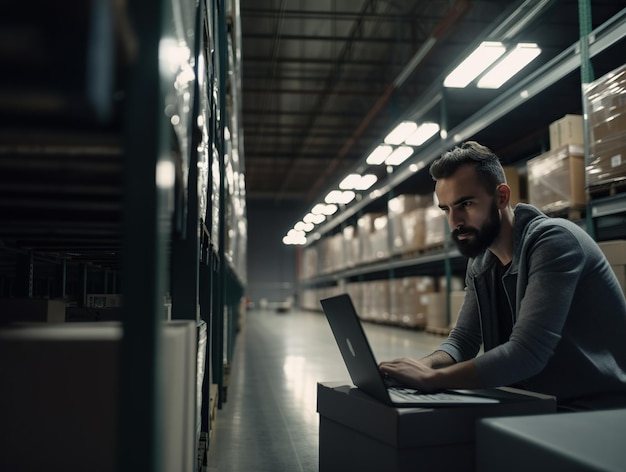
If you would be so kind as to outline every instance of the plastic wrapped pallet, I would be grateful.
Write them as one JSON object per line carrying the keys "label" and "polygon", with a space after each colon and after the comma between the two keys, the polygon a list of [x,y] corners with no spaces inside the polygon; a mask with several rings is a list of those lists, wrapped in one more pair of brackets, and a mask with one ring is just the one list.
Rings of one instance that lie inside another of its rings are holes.
{"label": "plastic wrapped pallet", "polygon": [[387,259],[390,255],[389,238],[388,217],[385,215],[381,215],[374,220],[374,231],[371,233],[370,238],[373,256],[375,260]]}
{"label": "plastic wrapped pallet", "polygon": [[343,229],[343,242],[345,265],[347,268],[351,268],[357,265],[360,256],[359,241],[357,234],[357,230],[355,226],[348,226]]}
{"label": "plastic wrapped pallet", "polygon": [[390,280],[390,319],[391,323],[413,328],[423,328],[426,324],[426,317],[427,305],[425,302],[424,294],[432,293],[436,290],[435,283],[435,278],[426,276],[415,276]]}
{"label": "plastic wrapped pallet", "polygon": [[360,263],[370,262],[375,259],[374,252],[372,246],[371,235],[374,231],[374,223],[375,219],[384,215],[381,213],[366,213],[357,220],[357,228],[358,226],[357,235],[360,243],[361,253]]}
{"label": "plastic wrapped pallet", "polygon": [[390,228],[391,242],[391,250],[392,254],[399,254],[409,252],[423,248],[424,242],[424,207],[432,203],[432,196],[405,194],[393,198],[388,201],[388,215]]}
{"label": "plastic wrapped pallet", "polygon": [[388,280],[377,280],[371,281],[363,282],[362,288],[363,292],[363,306],[360,313],[363,319],[370,321],[385,323],[389,321],[389,285]]}
{"label": "plastic wrapped pallet", "polygon": [[626,65],[603,76],[585,87],[584,92],[584,99],[588,114],[590,138],[589,149],[590,154],[587,170],[588,175],[587,186],[592,187],[626,181]]}
{"label": "plastic wrapped pallet", "polygon": [[446,215],[441,209],[433,205],[425,209],[425,239],[424,243],[427,248],[443,246],[445,242],[446,232]]}
{"label": "plastic wrapped pallet", "polygon": [[582,146],[569,145],[558,149],[550,151],[532,159],[527,162],[529,203],[546,212],[552,212],[582,207],[586,204],[585,179],[584,150]]}
{"label": "plastic wrapped pallet", "polygon": [[301,266],[300,275],[301,279],[306,280],[315,277],[319,274],[318,264],[319,262],[319,258],[318,249],[317,245],[313,245],[304,248],[302,252],[302,262]]}
{"label": "plastic wrapped pallet", "polygon": [[464,291],[450,291],[450,319],[448,319],[447,310],[447,296],[446,292],[440,292],[429,294],[424,296],[427,304],[427,321],[426,325],[427,329],[438,330],[449,330],[456,324],[456,320],[466,294]]}

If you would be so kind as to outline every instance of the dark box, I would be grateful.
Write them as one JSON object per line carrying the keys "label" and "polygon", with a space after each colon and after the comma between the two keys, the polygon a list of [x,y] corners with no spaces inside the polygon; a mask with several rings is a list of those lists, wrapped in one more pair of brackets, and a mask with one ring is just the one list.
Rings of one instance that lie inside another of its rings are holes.
{"label": "dark box", "polygon": [[554,397],[508,388],[482,390],[478,392],[502,400],[496,404],[431,408],[396,408],[385,405],[352,386],[339,383],[318,383],[317,410],[320,416],[319,445],[319,470],[324,472],[346,470],[373,471],[412,471],[432,468],[439,471],[453,470],[457,472],[475,470],[475,449],[474,445],[476,421],[481,418],[552,413],[556,411],[556,401]]}

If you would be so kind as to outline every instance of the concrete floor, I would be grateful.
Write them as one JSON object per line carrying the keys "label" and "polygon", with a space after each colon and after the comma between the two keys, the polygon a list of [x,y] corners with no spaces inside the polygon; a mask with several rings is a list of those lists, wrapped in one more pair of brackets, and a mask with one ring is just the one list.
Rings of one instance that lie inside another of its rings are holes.
{"label": "concrete floor", "polygon": [[[214,432],[209,448],[208,472],[318,472],[318,443],[319,419],[316,410],[316,395],[317,381],[344,381],[350,383],[348,374],[325,317],[322,313],[293,310],[287,313],[278,313],[271,311],[249,311],[237,337],[226,401],[217,413]],[[418,357],[428,354],[443,341],[444,337],[413,330],[365,323],[364,327],[378,361],[404,356]]]}

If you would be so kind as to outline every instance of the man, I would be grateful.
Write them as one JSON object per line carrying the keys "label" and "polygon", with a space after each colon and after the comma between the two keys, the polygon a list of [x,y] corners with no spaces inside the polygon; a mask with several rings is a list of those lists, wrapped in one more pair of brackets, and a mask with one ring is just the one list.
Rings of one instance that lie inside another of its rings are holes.
{"label": "man", "polygon": [[[466,293],[456,326],[437,350],[421,360],[399,359],[379,364],[383,374],[414,388],[428,392],[452,388],[477,388],[509,385],[556,396],[562,409],[600,408],[626,405],[626,301],[614,273],[597,244],[576,224],[560,218],[549,218],[531,205],[519,204],[513,210],[509,203],[510,193],[499,158],[487,148],[475,142],[468,142],[446,153],[432,164],[430,171],[436,183],[435,190],[440,207],[447,215],[454,241],[463,255],[469,257],[466,275]],[[484,354],[477,356],[482,343]]]}

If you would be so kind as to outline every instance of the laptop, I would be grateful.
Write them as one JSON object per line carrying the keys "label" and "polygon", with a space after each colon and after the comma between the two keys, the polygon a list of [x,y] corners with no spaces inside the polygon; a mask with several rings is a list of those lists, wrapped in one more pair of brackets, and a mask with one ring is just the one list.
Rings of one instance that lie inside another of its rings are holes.
{"label": "laptop", "polygon": [[379,368],[349,294],[343,294],[338,296],[320,300],[336,341],[354,385],[367,394],[388,405],[396,407],[422,407],[474,405],[498,403],[497,399],[478,395],[471,391],[465,390],[452,390],[431,394],[423,393],[413,389],[387,383]]}

